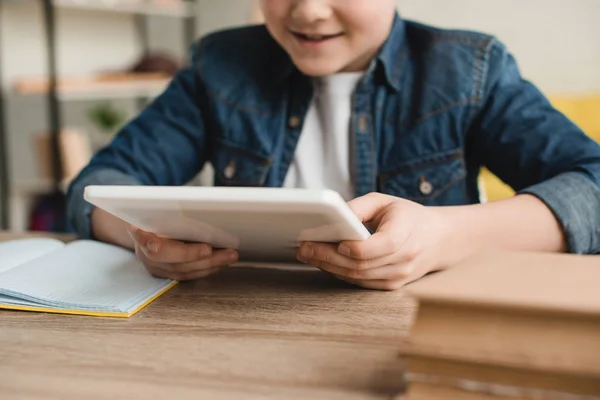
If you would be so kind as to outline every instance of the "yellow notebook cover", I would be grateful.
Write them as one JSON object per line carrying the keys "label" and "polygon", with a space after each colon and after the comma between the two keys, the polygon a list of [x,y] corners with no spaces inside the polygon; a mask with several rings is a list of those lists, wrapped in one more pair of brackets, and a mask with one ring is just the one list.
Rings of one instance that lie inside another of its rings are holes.
{"label": "yellow notebook cover", "polygon": [[130,317],[176,285],[176,281],[152,277],[131,251],[118,247],[93,241],[80,240],[67,244],[51,239],[24,239],[10,242],[0,243],[0,308],[18,310],[109,317]]}

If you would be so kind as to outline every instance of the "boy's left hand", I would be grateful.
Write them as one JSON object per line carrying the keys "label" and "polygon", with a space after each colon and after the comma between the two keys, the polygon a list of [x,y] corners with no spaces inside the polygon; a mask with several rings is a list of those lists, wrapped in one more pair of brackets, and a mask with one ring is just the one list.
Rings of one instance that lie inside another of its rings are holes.
{"label": "boy's left hand", "polygon": [[426,207],[404,199],[378,193],[373,193],[349,202],[349,206],[360,219],[375,232],[368,240],[343,242],[338,245],[321,243],[302,243],[297,254],[299,260],[308,263],[334,275],[340,279],[369,289],[394,290],[425,275],[429,272],[442,269],[449,263],[456,248],[453,248],[450,223],[439,208]]}

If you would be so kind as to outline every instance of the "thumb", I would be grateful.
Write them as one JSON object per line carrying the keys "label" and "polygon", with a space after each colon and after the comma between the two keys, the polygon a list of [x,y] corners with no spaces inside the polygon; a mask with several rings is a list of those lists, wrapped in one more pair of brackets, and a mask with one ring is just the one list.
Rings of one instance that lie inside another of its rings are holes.
{"label": "thumb", "polygon": [[363,223],[371,221],[377,218],[381,210],[390,205],[394,201],[394,197],[378,193],[371,193],[357,198],[349,202],[348,205],[352,211],[360,220]]}

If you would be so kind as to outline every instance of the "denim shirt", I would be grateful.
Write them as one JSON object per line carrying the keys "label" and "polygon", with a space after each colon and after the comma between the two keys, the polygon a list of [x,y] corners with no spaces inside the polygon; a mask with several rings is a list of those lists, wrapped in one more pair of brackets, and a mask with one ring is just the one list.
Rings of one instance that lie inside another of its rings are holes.
{"label": "denim shirt", "polygon": [[[574,253],[600,253],[600,147],[553,107],[534,86],[522,78],[515,60],[496,38],[473,32],[442,30],[396,17],[390,35],[372,62],[353,95],[350,128],[350,173],[356,197],[377,191],[431,206],[469,205],[479,202],[478,174],[484,165],[518,192],[536,196],[548,205],[564,229],[570,251]],[[282,186],[296,146],[313,93],[312,80],[300,72],[262,25],[217,32],[201,39],[193,48],[190,66],[180,71],[163,94],[157,98],[136,118],[124,127],[111,144],[99,151],[71,185],[68,195],[68,218],[81,237],[92,237],[90,222],[91,206],[83,200],[83,191],[86,185],[185,185],[210,161],[215,170],[214,183],[219,186]]]}

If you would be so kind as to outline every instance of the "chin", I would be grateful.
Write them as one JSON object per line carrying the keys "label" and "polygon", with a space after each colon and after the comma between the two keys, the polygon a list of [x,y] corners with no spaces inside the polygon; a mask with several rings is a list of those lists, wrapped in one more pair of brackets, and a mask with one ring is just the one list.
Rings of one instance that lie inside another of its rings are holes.
{"label": "chin", "polygon": [[344,66],[338,62],[334,62],[327,60],[294,60],[294,63],[301,72],[306,75],[315,77],[329,75],[337,73],[343,70]]}

